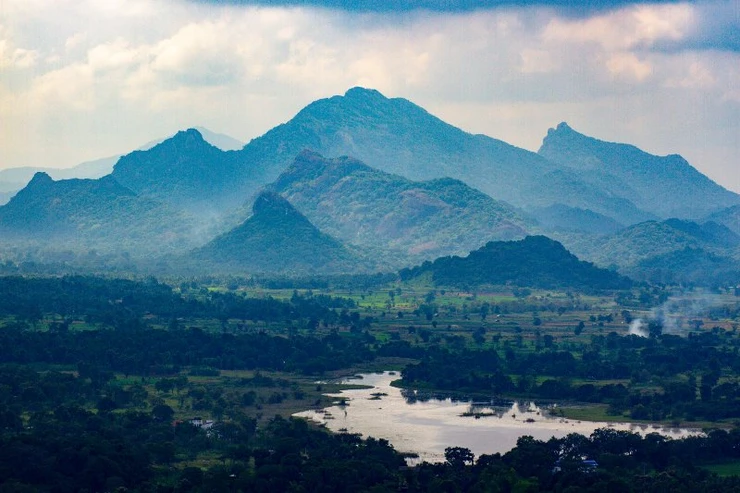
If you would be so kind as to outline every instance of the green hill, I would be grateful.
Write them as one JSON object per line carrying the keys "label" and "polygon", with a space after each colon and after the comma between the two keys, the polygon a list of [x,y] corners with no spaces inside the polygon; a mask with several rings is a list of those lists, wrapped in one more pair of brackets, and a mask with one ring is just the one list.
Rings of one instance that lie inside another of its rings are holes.
{"label": "green hill", "polygon": [[723,284],[736,285],[740,277],[740,262],[731,258],[714,254],[701,249],[688,247],[681,250],[677,250],[662,255],[658,255],[639,261],[633,270],[642,279],[657,283],[674,284],[723,285]]}
{"label": "green hill", "polygon": [[445,178],[422,182],[416,182],[374,169],[353,158],[327,159],[316,153],[304,150],[291,165],[269,188],[284,196],[321,229],[347,243],[378,250],[398,252],[404,258],[416,259],[433,258],[442,255],[465,253],[495,239],[512,239],[524,237],[533,226],[533,222],[524,218],[521,213],[506,203],[497,201],[457,180]]}
{"label": "green hill", "polygon": [[542,288],[569,287],[583,289],[617,289],[626,288],[631,285],[631,281],[611,271],[599,268],[590,263],[581,261],[565,249],[562,244],[543,236],[529,236],[520,241],[492,242],[464,257],[444,257],[400,272],[401,278],[405,280],[430,274],[436,285],[467,286],[512,284],[516,285]]}
{"label": "green hill", "polygon": [[25,188],[17,193],[8,203],[0,208],[0,231],[4,242],[29,241],[47,248],[77,250],[90,248],[104,251],[129,252],[133,254],[156,254],[194,246],[192,223],[184,214],[155,201],[140,197],[109,176],[98,179],[77,179],[54,181],[46,173],[37,173]]}
{"label": "green hill", "polygon": [[[700,224],[690,221],[675,219],[670,219],[662,222],[649,221],[628,227],[610,235],[573,235],[560,238],[569,248],[580,257],[602,266],[616,266],[623,273],[635,279],[668,281],[674,278],[678,283],[688,279],[707,280],[712,276],[690,274],[695,268],[691,265],[712,264],[722,261],[730,271],[740,269],[736,259],[740,249],[740,236],[724,226],[714,222]],[[723,272],[728,269],[718,269],[711,267],[707,274],[711,271]]]}

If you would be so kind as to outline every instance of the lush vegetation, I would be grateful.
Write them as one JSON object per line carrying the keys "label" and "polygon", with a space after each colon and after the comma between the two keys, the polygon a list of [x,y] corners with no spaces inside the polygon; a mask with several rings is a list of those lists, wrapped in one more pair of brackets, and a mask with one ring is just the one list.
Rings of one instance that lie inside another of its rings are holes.
{"label": "lush vegetation", "polygon": [[[688,305],[711,294],[698,292],[694,300],[676,301],[660,288],[621,291],[598,296],[510,287],[476,292],[436,289],[424,284],[392,283],[382,277],[260,281],[256,279],[180,280],[175,288],[152,279],[141,281],[74,276],[57,278],[1,277],[0,285],[0,491],[399,491],[661,491],[735,491],[740,484],[732,465],[739,461],[736,428],[740,398],[737,321],[740,307],[734,290],[713,293],[722,303],[708,303],[685,320],[650,318],[649,309],[674,303]],[[401,385],[434,393],[549,399],[592,407],[614,418],[703,424],[715,428],[705,436],[676,440],[604,429],[589,437],[575,435],[543,442],[524,437],[508,453],[477,456],[450,443],[445,463],[405,467],[404,457],[383,440],[344,434],[332,435],[290,415],[296,411],[327,406],[336,384],[316,384],[316,380],[360,368],[386,368],[403,368]],[[626,324],[644,316],[644,337],[625,335]],[[598,461],[596,470],[583,465],[586,458]],[[684,335],[669,334],[682,326]]]}
{"label": "lush vegetation", "polygon": [[511,283],[520,286],[528,286],[544,288],[563,287],[586,289],[617,289],[630,287],[631,282],[615,273],[582,261],[567,251],[560,243],[543,236],[530,236],[520,241],[500,242],[490,242],[483,247],[470,253],[467,257],[444,257],[401,272],[402,279],[410,279],[429,273],[436,284],[446,286],[469,286]]}
{"label": "lush vegetation", "polygon": [[305,151],[298,156],[295,162],[270,186],[304,213],[320,229],[350,244],[387,252],[383,257],[386,262],[393,258],[395,265],[407,265],[410,261],[444,255],[466,253],[493,239],[509,239],[520,238],[535,225],[508,204],[496,200],[460,181],[447,178],[418,182],[372,168],[352,158],[327,159],[315,153]]}

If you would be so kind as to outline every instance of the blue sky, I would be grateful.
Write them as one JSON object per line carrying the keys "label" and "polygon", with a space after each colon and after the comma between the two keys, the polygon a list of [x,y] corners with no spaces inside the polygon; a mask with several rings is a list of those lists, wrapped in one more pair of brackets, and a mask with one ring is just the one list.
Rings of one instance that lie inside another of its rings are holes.
{"label": "blue sky", "polygon": [[72,0],[3,0],[0,4],[0,169],[25,165],[67,167],[83,161],[130,151],[142,144],[187,127],[201,125],[246,141],[285,121],[313,100],[338,94],[355,85],[376,88],[389,97],[406,97],[463,130],[489,135],[535,151],[549,128],[564,120],[578,131],[606,140],[632,143],[654,154],[680,153],[701,171],[730,189],[740,190],[740,1],[659,2],[655,3],[611,2],[421,0],[362,1]]}

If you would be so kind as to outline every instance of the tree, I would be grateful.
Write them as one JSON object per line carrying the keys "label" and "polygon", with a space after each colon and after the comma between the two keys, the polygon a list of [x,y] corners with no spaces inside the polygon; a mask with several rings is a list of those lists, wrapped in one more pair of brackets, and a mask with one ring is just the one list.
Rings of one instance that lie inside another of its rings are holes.
{"label": "tree", "polygon": [[152,414],[154,418],[160,421],[170,421],[174,415],[174,410],[169,406],[165,404],[157,404],[152,410]]}
{"label": "tree", "polygon": [[468,448],[460,447],[447,447],[445,450],[445,460],[452,466],[461,468],[467,465],[472,465],[474,461],[475,456]]}

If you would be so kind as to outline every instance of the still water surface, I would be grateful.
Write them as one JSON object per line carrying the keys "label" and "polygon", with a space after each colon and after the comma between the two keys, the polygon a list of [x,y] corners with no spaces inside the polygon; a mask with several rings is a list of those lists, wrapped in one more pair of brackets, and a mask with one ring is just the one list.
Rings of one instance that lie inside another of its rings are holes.
{"label": "still water surface", "polygon": [[295,415],[313,420],[336,432],[358,433],[365,437],[386,438],[399,452],[412,452],[419,455],[419,461],[439,462],[444,460],[444,448],[452,446],[467,447],[476,454],[505,453],[514,447],[519,436],[529,435],[541,440],[578,433],[588,436],[596,429],[606,427],[637,432],[644,434],[655,432],[676,438],[698,433],[695,429],[667,428],[656,425],[578,421],[547,415],[547,411],[532,404],[514,403],[505,407],[475,404],[468,402],[434,399],[425,401],[407,402],[400,389],[390,386],[391,382],[401,377],[389,372],[374,374],[363,374],[360,379],[353,379],[346,382],[371,386],[373,388],[345,390],[331,396],[348,401],[346,406],[336,405],[317,411],[305,411]]}

